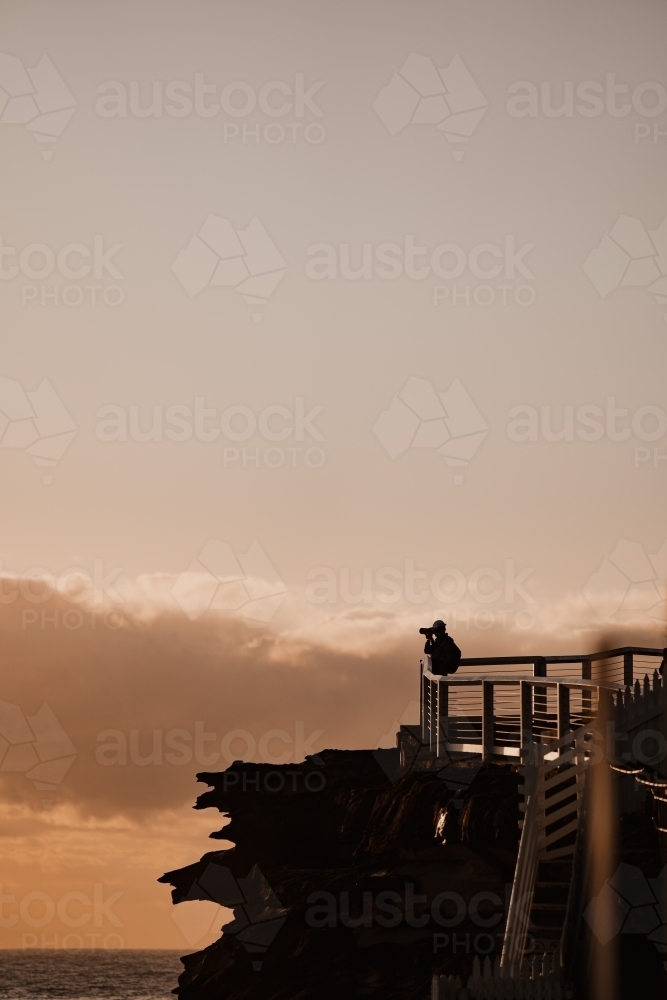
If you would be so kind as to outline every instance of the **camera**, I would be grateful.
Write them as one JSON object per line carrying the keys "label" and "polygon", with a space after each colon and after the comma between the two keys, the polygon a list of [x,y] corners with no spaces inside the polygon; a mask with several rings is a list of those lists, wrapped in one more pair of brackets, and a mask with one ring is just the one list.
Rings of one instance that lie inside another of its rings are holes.
{"label": "camera", "polygon": [[434,635],[436,630],[432,627],[428,627],[424,628],[419,628],[419,634],[426,636]]}

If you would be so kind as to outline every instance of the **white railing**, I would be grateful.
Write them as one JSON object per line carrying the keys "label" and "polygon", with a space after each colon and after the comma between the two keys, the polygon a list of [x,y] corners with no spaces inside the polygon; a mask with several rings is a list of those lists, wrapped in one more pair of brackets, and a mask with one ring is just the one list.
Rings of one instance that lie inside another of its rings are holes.
{"label": "white railing", "polygon": [[[537,765],[537,799],[538,803],[537,836],[538,861],[552,861],[572,857],[574,853],[574,838],[578,825],[583,797],[586,770],[592,759],[593,734],[588,727],[582,727],[556,741],[547,741],[539,750],[541,758]],[[570,844],[561,843],[566,838],[570,838]]]}
{"label": "white railing", "polygon": [[521,964],[524,955],[535,885],[538,860],[538,766],[532,762],[526,765],[524,780],[524,808],[523,825],[506,924],[501,963],[510,974],[515,974],[517,967]]}
{"label": "white railing", "polygon": [[[659,717],[662,724],[666,699],[664,682],[656,667],[664,661],[664,650],[627,647],[586,657],[530,658],[461,661],[463,668],[485,666],[503,667],[500,672],[481,675],[462,670],[453,675],[432,674],[430,658],[421,667],[421,739],[438,758],[454,753],[478,753],[485,759],[496,757],[515,759],[525,780],[520,842],[505,930],[502,958],[493,969],[487,959],[482,970],[478,963],[465,987],[455,978],[434,976],[432,990],[433,1000],[483,1000],[487,998],[565,998],[563,961],[576,931],[576,899],[579,888],[574,864],[562,934],[542,960],[525,958],[539,862],[578,860],[575,854],[581,842],[587,768],[592,758],[593,724],[601,697],[612,700],[613,732],[606,735],[606,752],[616,770],[623,770],[623,763],[614,764],[618,750],[615,741],[620,732],[623,739],[642,732],[647,723]],[[562,666],[579,662],[582,675],[547,676],[547,661]],[[508,665],[533,665],[535,673],[507,673]],[[649,668],[642,681],[634,674],[641,668]]]}
{"label": "white railing", "polygon": [[[437,757],[444,757],[451,753],[480,753],[484,759],[496,756],[526,760],[535,744],[554,739],[560,740],[588,723],[596,714],[599,689],[603,688],[616,695],[623,691],[623,685],[604,681],[572,678],[516,675],[434,675],[428,667],[422,668],[422,740]],[[566,744],[549,752],[558,756],[566,752]]]}
{"label": "white railing", "polygon": [[[458,749],[457,742],[465,752],[480,752],[480,745],[498,747],[500,755],[520,757],[525,735],[521,723],[527,703],[531,701],[534,736],[546,730],[549,736],[565,734],[559,726],[567,710],[571,716],[571,728],[578,728],[596,713],[596,691],[602,686],[618,691],[654,673],[665,658],[665,649],[643,647],[622,647],[596,653],[565,656],[532,656],[463,658],[456,674],[444,676],[431,673],[429,656],[421,665],[421,717],[422,739],[435,754],[439,748]],[[521,682],[532,683],[533,693],[520,688]]]}
{"label": "white railing", "polygon": [[658,668],[665,654],[664,648],[628,646],[586,654],[575,654],[559,656],[530,656],[462,658],[458,674],[477,674],[484,673],[488,675],[515,674],[541,676],[553,675],[573,679],[604,680],[629,686],[646,674]]}
{"label": "white railing", "polygon": [[530,757],[521,768],[524,778],[524,800],[522,808],[521,836],[505,930],[501,964],[513,976],[524,961],[539,862],[571,860],[575,853],[576,837],[581,821],[586,768],[589,762],[591,745],[586,726],[559,739],[533,745]]}

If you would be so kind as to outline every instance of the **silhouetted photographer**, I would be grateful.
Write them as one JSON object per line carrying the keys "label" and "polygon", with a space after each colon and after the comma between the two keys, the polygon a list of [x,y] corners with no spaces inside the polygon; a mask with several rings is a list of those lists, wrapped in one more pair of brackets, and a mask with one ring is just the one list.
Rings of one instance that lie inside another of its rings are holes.
{"label": "silhouetted photographer", "polygon": [[461,658],[461,651],[452,638],[447,634],[446,625],[442,620],[436,620],[431,628],[420,628],[419,632],[427,637],[423,652],[431,656],[431,673],[442,675],[451,674],[457,671]]}

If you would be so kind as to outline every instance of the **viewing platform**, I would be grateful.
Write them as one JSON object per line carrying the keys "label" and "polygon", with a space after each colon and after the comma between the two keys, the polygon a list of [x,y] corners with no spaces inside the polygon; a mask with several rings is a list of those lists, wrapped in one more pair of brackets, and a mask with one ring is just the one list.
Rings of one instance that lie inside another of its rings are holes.
{"label": "viewing platform", "polygon": [[447,675],[433,674],[429,655],[420,661],[420,724],[401,727],[398,739],[402,768],[433,766],[440,759],[479,754],[482,759],[503,759],[520,763],[527,758],[533,745],[556,740],[562,744],[560,750],[548,752],[547,757],[564,752],[568,736],[596,717],[601,691],[608,691],[617,713],[631,703],[642,712],[642,723],[650,714],[652,706],[658,712],[658,692],[662,687],[661,667],[665,654],[664,649],[632,646],[578,655],[463,658],[456,673]]}

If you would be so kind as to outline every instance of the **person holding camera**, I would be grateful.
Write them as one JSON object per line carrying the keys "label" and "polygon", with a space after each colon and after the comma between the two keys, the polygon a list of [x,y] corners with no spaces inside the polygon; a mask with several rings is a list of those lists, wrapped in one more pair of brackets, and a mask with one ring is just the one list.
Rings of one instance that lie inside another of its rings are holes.
{"label": "person holding camera", "polygon": [[419,629],[420,633],[427,637],[423,652],[431,656],[431,672],[441,675],[451,674],[457,671],[461,658],[461,651],[452,638],[447,634],[446,625],[443,620],[436,620],[432,627]]}

